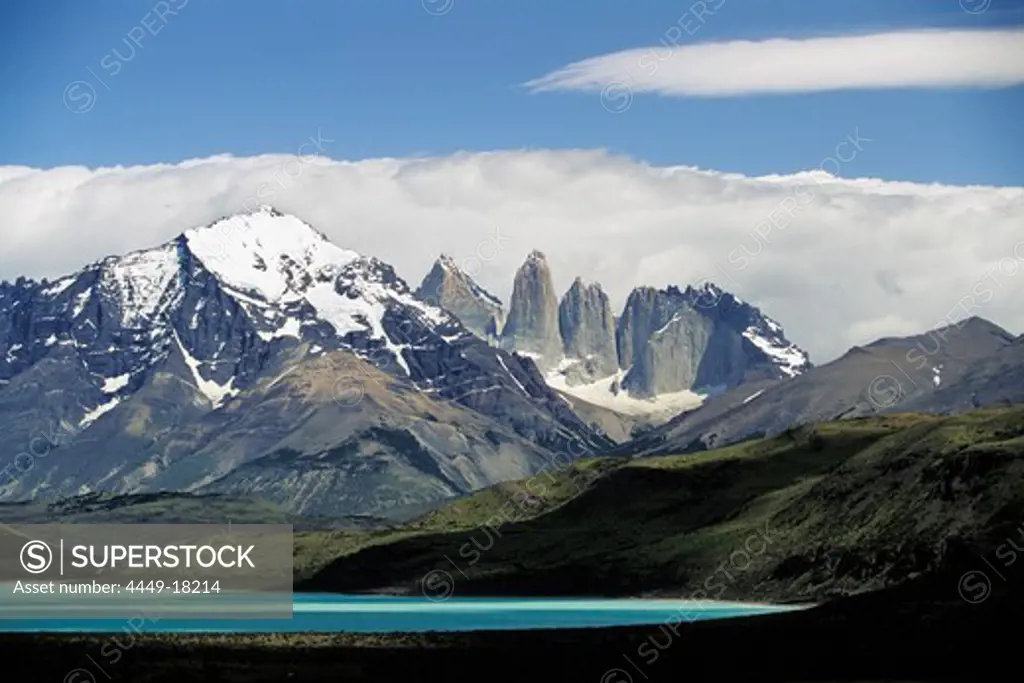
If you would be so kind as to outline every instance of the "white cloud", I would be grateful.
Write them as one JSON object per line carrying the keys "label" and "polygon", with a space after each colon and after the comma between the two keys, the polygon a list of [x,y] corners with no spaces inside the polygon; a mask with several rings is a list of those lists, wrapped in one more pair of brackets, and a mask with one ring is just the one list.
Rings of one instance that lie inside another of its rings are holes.
{"label": "white cloud", "polygon": [[629,88],[635,93],[655,93],[672,96],[718,97],[773,93],[791,93],[855,89],[914,88],[987,88],[1008,87],[1024,83],[1024,29],[998,30],[925,30],[803,39],[778,38],[759,41],[744,40],[679,45],[676,41],[663,41],[659,45],[611,53],[575,62],[525,84],[534,91],[572,90],[585,92]]}
{"label": "white cloud", "polygon": [[[657,168],[597,151],[511,151],[424,159],[379,159],[351,162],[277,155],[247,158],[215,157],[176,164],[90,170],[80,167],[33,170],[0,167],[0,278],[60,276],[104,256],[163,243],[188,228],[239,210],[259,191],[262,199],[311,223],[340,245],[385,259],[415,287],[439,252],[446,251],[476,273],[482,284],[507,300],[514,270],[533,247],[548,253],[560,292],[578,275],[603,283],[619,309],[633,285],[684,285],[707,276],[782,322],[789,337],[809,350],[817,363],[878,337],[927,330],[948,315],[957,320],[965,314],[955,308],[961,300],[976,313],[1020,334],[1024,329],[1024,188],[950,187],[868,179],[842,180],[820,173],[754,178],[683,168]],[[899,288],[879,284],[880,271]]]}

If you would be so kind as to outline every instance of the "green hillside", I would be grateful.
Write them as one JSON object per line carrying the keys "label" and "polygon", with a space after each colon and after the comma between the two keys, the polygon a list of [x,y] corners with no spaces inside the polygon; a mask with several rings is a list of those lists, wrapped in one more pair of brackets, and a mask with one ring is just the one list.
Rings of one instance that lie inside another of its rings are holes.
{"label": "green hillside", "polygon": [[483,491],[447,506],[402,529],[372,533],[308,534],[298,540],[299,590],[430,592],[453,590],[455,594],[600,595],[655,594],[715,599],[814,600],[895,585],[970,553],[983,554],[1018,525],[1024,513],[1024,407],[1009,407],[950,417],[899,415],[840,421],[796,429],[772,439],[749,442],[710,452],[642,459],[590,459],[563,470]]}

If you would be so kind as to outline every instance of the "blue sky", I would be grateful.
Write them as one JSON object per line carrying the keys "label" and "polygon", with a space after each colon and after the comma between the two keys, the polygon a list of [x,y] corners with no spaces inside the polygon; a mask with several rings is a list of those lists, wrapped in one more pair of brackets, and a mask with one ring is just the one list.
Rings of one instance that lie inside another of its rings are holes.
{"label": "blue sky", "polygon": [[[594,92],[532,92],[522,84],[582,59],[657,44],[693,2],[538,0],[335,0],[167,0],[178,14],[154,17],[154,0],[52,0],[4,4],[0,56],[0,164],[46,167],[75,164],[91,166],[149,164],[224,154],[292,153],[317,130],[332,141],[329,154],[336,158],[402,157],[497,149],[602,148],[657,165],[686,165],[746,174],[788,173],[817,167],[854,130],[873,141],[871,150],[841,169],[842,175],[956,184],[1024,185],[1023,88],[852,91],[708,98],[637,94],[627,112],[609,113]],[[929,27],[973,29],[1024,25],[1024,2],[1016,0],[918,0],[725,0],[717,12],[680,43],[857,34]],[[155,35],[145,34],[134,49],[124,39],[145,17]],[[70,111],[89,102],[88,112]],[[83,98],[91,86],[95,100]]]}

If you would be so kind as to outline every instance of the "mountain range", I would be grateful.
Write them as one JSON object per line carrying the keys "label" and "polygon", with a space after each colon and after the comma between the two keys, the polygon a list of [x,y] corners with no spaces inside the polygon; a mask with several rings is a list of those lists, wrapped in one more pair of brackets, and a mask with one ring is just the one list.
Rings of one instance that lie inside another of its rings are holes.
{"label": "mountain range", "polygon": [[27,279],[0,285],[0,501],[47,500],[94,492],[137,494],[165,491],[259,497],[308,518],[369,515],[402,519],[495,483],[524,478],[584,457],[612,454],[643,455],[701,450],[781,431],[802,423],[900,410],[951,412],[1024,398],[1024,342],[978,318],[914,338],[881,340],[819,367],[760,309],[715,286],[635,288],[617,316],[601,286],[578,279],[558,298],[545,254],[533,250],[515,274],[508,307],[443,254],[414,291],[387,263],[337,246],[297,217],[264,207],[194,228],[155,248],[103,259],[55,281]]}
{"label": "mountain range", "polygon": [[581,420],[544,381],[531,361],[482,341],[445,310],[419,301],[388,264],[338,247],[301,220],[265,207],[187,231],[161,247],[102,260],[55,282],[26,280],[0,284],[0,316],[7,330],[0,342],[0,439],[5,443],[0,497],[11,500],[103,490],[125,493],[159,490],[248,492],[267,497],[303,514],[385,513],[422,506],[499,481],[536,472],[567,454],[597,453],[612,443]]}
{"label": "mountain range", "polygon": [[578,276],[560,299],[556,294],[551,269],[544,254],[533,250],[516,273],[507,310],[499,298],[483,289],[449,257],[441,256],[415,293],[418,298],[452,312],[469,329],[498,346],[533,360],[549,384],[568,395],[615,410],[643,414],[656,421],[656,413],[699,405],[704,396],[754,381],[795,377],[813,367],[806,353],[787,339],[781,326],[755,307],[710,283],[700,287],[634,288],[619,316],[613,314],[609,298],[599,283],[586,283]]}

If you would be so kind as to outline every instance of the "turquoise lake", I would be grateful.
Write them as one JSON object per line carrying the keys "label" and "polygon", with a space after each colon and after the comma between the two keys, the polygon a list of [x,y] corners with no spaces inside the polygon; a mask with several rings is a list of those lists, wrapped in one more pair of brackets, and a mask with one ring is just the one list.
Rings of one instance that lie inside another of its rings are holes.
{"label": "turquoise lake", "polygon": [[[433,601],[423,598],[303,594],[294,596],[293,618],[289,619],[208,620],[186,619],[158,619],[134,628],[148,633],[171,632],[224,632],[247,633],[288,632],[334,632],[365,633],[503,630],[518,630],[645,625],[743,617],[799,609],[790,607],[717,602],[693,602],[681,600],[605,599],[452,598],[444,601]],[[0,619],[0,632],[131,632],[131,627],[125,618],[103,619]]]}

